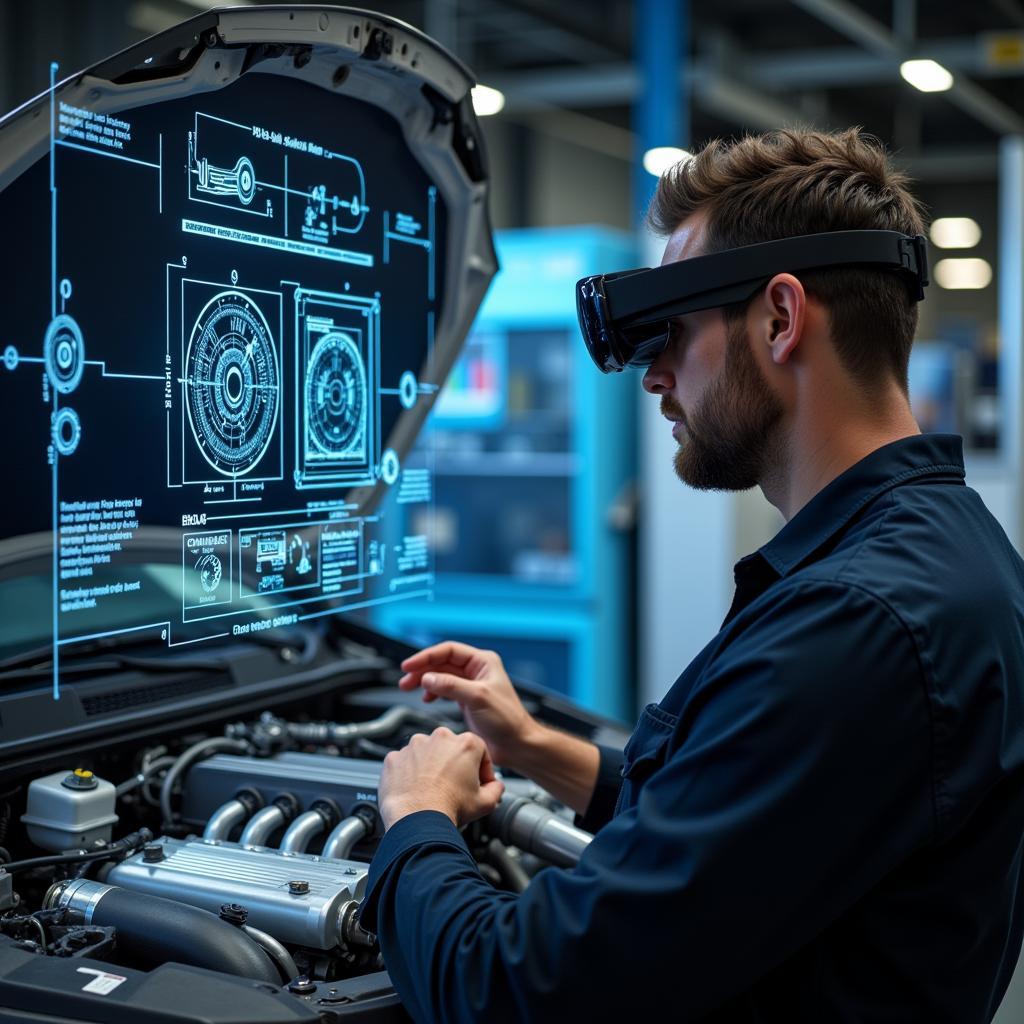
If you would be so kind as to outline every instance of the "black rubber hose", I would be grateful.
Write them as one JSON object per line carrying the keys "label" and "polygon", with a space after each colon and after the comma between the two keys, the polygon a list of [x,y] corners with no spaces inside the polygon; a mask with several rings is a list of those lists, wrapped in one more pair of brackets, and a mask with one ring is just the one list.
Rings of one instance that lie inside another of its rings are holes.
{"label": "black rubber hose", "polygon": [[216,753],[225,752],[239,754],[251,753],[251,746],[247,742],[221,737],[214,737],[199,742],[186,749],[168,770],[161,785],[160,804],[165,828],[173,826],[174,818],[171,801],[174,788],[178,780],[194,763]]}
{"label": "black rubber hose", "polygon": [[492,839],[489,843],[486,851],[489,863],[497,870],[503,881],[512,892],[519,893],[524,892],[530,882],[530,878],[520,864],[514,859],[499,839]]}
{"label": "black rubber hose", "polygon": [[90,917],[90,924],[114,927],[117,931],[119,948],[131,952],[148,963],[157,964],[169,961],[196,966],[280,985],[281,979],[278,969],[259,944],[234,926],[207,911],[160,897],[113,888],[99,899]]}

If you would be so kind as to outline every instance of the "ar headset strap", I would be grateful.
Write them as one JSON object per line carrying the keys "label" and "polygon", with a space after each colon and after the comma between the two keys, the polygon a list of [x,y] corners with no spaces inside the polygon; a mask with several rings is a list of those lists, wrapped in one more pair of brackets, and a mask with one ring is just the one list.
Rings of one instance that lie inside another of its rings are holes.
{"label": "ar headset strap", "polygon": [[781,272],[794,272],[835,267],[860,267],[900,272],[908,278],[916,302],[924,298],[924,287],[929,283],[926,246],[924,235],[910,236],[895,231],[873,230],[850,230],[793,237],[751,245],[670,263],[658,268],[605,277],[604,288],[610,317],[621,329],[748,299],[761,282]]}

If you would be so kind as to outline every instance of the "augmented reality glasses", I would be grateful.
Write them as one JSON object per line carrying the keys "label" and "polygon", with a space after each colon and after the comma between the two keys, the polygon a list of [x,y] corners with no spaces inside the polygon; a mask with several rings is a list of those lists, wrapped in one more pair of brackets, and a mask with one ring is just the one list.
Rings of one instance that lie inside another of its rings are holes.
{"label": "augmented reality glasses", "polygon": [[663,266],[586,277],[577,283],[577,310],[580,325],[590,356],[603,373],[650,365],[668,343],[671,317],[748,300],[776,274],[838,267],[852,267],[893,271],[906,277],[913,301],[924,299],[924,288],[929,283],[925,237],[880,230],[852,230],[793,237],[736,248],[667,264]]}

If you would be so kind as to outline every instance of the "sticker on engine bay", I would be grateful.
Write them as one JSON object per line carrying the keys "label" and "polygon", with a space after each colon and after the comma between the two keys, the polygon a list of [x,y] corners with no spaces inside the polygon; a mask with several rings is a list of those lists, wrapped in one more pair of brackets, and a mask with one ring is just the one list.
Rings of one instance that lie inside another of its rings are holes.
{"label": "sticker on engine bay", "polygon": [[127,976],[121,976],[95,969],[80,967],[76,972],[95,976],[83,987],[82,991],[107,995],[127,980]]}

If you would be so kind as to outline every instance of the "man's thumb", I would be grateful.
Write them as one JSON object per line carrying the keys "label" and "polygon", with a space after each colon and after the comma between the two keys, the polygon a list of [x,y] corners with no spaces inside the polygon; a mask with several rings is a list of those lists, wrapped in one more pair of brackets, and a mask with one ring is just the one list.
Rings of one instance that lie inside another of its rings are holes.
{"label": "man's thumb", "polygon": [[469,680],[447,673],[430,672],[423,675],[422,680],[423,689],[436,696],[455,701],[462,702],[468,700],[472,693],[473,684]]}

